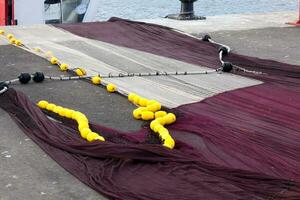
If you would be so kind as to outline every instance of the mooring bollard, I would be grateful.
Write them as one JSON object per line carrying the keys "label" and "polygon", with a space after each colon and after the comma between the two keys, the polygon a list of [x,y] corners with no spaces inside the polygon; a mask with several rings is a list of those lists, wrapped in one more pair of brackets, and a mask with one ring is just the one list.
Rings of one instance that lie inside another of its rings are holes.
{"label": "mooring bollard", "polygon": [[194,2],[198,1],[196,0],[180,0],[181,2],[181,10],[179,14],[171,14],[166,16],[166,18],[181,20],[202,20],[206,19],[206,17],[200,16],[196,16],[194,13]]}

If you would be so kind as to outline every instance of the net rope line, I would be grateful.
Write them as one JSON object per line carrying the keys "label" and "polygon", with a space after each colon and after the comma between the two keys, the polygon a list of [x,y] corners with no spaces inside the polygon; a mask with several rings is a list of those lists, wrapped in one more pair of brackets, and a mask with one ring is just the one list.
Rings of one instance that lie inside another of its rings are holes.
{"label": "net rope line", "polygon": [[[129,77],[162,76],[194,75],[199,74],[208,74],[222,72],[230,72],[233,67],[231,63],[225,63],[223,60],[223,56],[228,54],[231,49],[226,47],[222,46],[219,50],[219,59],[222,65],[220,68],[211,70],[204,71],[184,72],[161,72],[157,71],[152,73],[124,73],[114,74],[110,73],[107,75],[101,76],[99,73],[98,78],[120,78]],[[22,74],[16,79],[8,80],[10,81],[1,82],[0,93],[1,95],[8,90],[8,85],[14,83],[18,82],[26,84],[32,79],[36,82],[41,82],[45,79],[54,80],[73,80],[84,79],[91,80],[94,84],[93,78],[95,77],[86,75],[86,71],[81,68],[74,68],[70,70],[68,66],[65,71],[71,71],[77,74],[77,76],[63,76],[59,77],[53,76],[46,76],[41,72],[37,72],[33,75],[27,74],[29,73]],[[51,64],[61,67],[63,63],[58,59],[49,51],[45,52],[45,51],[38,47],[31,47],[24,44],[19,40],[16,39],[11,33],[5,36],[11,44],[35,54],[39,53],[38,55],[51,62]],[[167,147],[173,149],[175,145],[175,141],[174,140],[167,129],[162,126],[165,124],[156,123],[156,117],[150,124],[150,129],[159,134],[159,138],[161,138],[162,145]],[[161,111],[162,105],[158,102],[153,104],[150,104],[145,107],[143,107],[140,102],[136,104],[134,100],[134,102],[139,108],[134,110],[133,114],[136,119],[140,119],[138,112],[141,111],[143,121],[144,120],[148,120],[153,118],[157,111]],[[111,92],[117,92],[124,96],[128,96],[128,100],[134,93],[129,93],[125,90],[121,88],[116,89],[114,85],[104,81],[100,81],[98,85],[102,85],[107,86],[107,91]],[[174,119],[172,123],[176,121],[176,117],[173,113],[169,113],[165,115],[169,117],[169,114],[174,115]],[[110,91],[108,85],[112,85],[114,88]],[[142,114],[141,108],[145,108],[145,110]],[[142,97],[136,96],[139,98],[144,98]],[[211,40],[205,40],[209,42]],[[78,73],[78,70],[82,72]],[[168,139],[164,139],[165,136]],[[149,100],[145,99],[148,101],[153,101]],[[37,48],[39,49],[37,52]]]}
{"label": "net rope line", "polygon": [[4,93],[9,89],[7,88],[9,87],[5,86],[0,90],[0,95]]}
{"label": "net rope line", "polygon": [[[199,72],[161,72],[137,73],[126,73],[112,74],[104,75],[98,74],[99,77],[108,79],[111,78],[117,78],[136,77],[143,77],[162,76],[175,76],[173,75],[179,76],[194,75],[209,74],[214,73],[220,71],[217,69],[215,70]],[[88,79],[93,77],[95,76],[45,76],[45,79],[54,80],[59,80],[64,81],[71,80]],[[10,79],[12,80],[5,81],[5,83],[10,84],[11,84],[15,83],[19,81],[19,79]]]}
{"label": "net rope line", "polygon": [[[174,123],[176,120],[176,116],[172,113],[168,113],[164,111],[164,116],[156,116],[156,113],[162,111],[162,105],[158,101],[154,100],[149,100],[143,97],[137,95],[133,93],[122,93],[125,91],[118,89],[116,89],[115,85],[109,83],[107,86],[107,92],[118,92],[124,96],[128,96],[128,100],[134,103],[138,108],[134,110],[133,114],[134,118],[138,119],[142,119],[146,121],[153,120],[150,127],[153,132],[157,133],[161,141],[162,146],[172,149],[175,147],[175,141],[172,136],[164,125],[168,125]],[[65,80],[80,79],[84,79],[91,78],[91,76],[86,76],[85,70],[81,68],[77,68],[76,72],[73,70],[78,76],[70,77],[54,77],[46,76],[41,72],[36,72],[35,74],[23,73],[17,79],[13,79],[9,81],[4,82],[0,82],[0,94],[2,94],[8,90],[8,84],[15,83],[18,81],[23,84],[27,84],[32,80],[37,83],[41,83],[45,78],[52,79]],[[51,53],[50,60],[51,64],[61,67],[62,63],[55,57]],[[19,43],[10,41],[11,45],[15,45],[21,48],[26,49],[31,51],[31,48],[24,45],[18,39]],[[145,99],[144,103],[147,102],[147,105],[143,105],[139,100],[136,104],[134,98],[130,100],[130,96],[132,97],[134,94],[139,99]],[[58,107],[54,104],[49,104],[49,109],[46,105],[46,109],[50,111],[54,111],[54,108]],[[101,137],[103,141],[105,139],[94,132],[94,136]],[[92,141],[92,138],[89,139],[89,135],[87,135],[88,141]],[[44,58],[49,61],[46,53]],[[103,85],[102,81],[96,85]],[[82,135],[84,130],[80,130],[80,134]],[[77,70],[79,70],[81,74],[78,74]],[[40,101],[38,104],[42,102],[47,102],[45,101]],[[141,112],[143,108],[145,112]],[[138,116],[134,114],[138,112]],[[56,58],[54,63],[53,58]],[[68,66],[67,69],[63,71],[68,71]],[[59,113],[60,116],[64,114]],[[14,37],[11,33],[10,36]],[[8,36],[7,39],[11,39]],[[92,81],[94,83],[93,76]],[[17,40],[14,38],[15,42]],[[164,122],[160,121],[163,120]]]}
{"label": "net rope line", "polygon": [[[158,70],[157,68],[153,67],[149,64],[146,64],[134,58],[130,58],[131,53],[132,54],[136,54],[137,53],[133,52],[128,51],[129,55],[130,56],[123,55],[122,50],[121,48],[121,52],[119,52],[109,48],[107,48],[115,45],[110,44],[107,46],[106,46],[107,44],[104,46],[97,44],[96,44],[89,39],[87,38],[81,38],[82,40],[90,46],[92,46],[98,48],[102,50],[120,57],[135,63],[136,64],[140,65],[150,70],[157,72],[162,72],[166,73],[166,71]],[[105,62],[103,63],[107,64],[110,67],[115,69],[120,70],[119,68]],[[198,67],[206,68],[206,71],[209,71],[210,69],[210,68],[199,65],[195,65]],[[124,71],[122,72],[125,74],[128,72]],[[192,70],[197,72],[200,70]],[[171,59],[172,61],[172,57],[167,59]],[[204,72],[205,70],[200,71],[202,72],[202,71]],[[187,63],[183,63],[181,64],[185,64]],[[166,59],[165,57],[162,58]],[[103,62],[102,59],[101,62]],[[178,61],[176,60],[175,60],[176,62]],[[147,52],[142,52],[145,53]],[[101,42],[100,40],[99,42]],[[136,74],[138,74],[137,72]]]}
{"label": "net rope line", "polygon": [[[101,75],[101,73],[100,72],[101,78],[107,78],[107,79],[111,78],[130,77],[136,76],[140,77],[147,76],[159,76],[170,75],[174,76],[179,75],[193,75],[208,74],[212,73],[221,72],[222,67],[221,67],[216,70],[205,70],[189,72],[187,71],[179,71],[171,72],[159,71],[152,69],[153,70],[157,72],[145,73],[144,72],[140,73],[136,72],[132,73],[123,72],[112,74],[114,73],[109,73],[106,75]],[[35,54],[46,59],[47,60],[49,60],[45,54],[47,52],[42,49],[39,49],[42,51],[38,52],[37,52],[33,49],[37,47],[32,48],[22,43],[21,45],[14,45]],[[231,48],[225,45],[224,45],[224,47],[228,48],[229,52]],[[77,69],[79,68],[71,68],[68,70],[72,70]],[[200,67],[206,68],[208,67],[201,66]],[[142,65],[144,64],[139,63],[138,64]],[[115,68],[116,67],[112,66],[110,67],[114,67]],[[214,41],[211,42],[215,43]],[[223,44],[218,44],[221,45]]]}
{"label": "net rope line", "polygon": [[[102,79],[103,78],[109,79],[110,78],[119,78],[134,77],[138,77],[157,76],[163,76],[170,75],[174,76],[187,75],[194,75],[209,74],[218,72],[221,73],[221,69],[223,68],[219,67],[221,68],[208,70],[196,71],[189,72],[187,71],[174,71],[170,72],[154,70],[156,72],[134,72],[130,73],[123,71],[125,72],[115,73],[110,73],[112,72],[105,74],[97,73],[97,75],[100,75]],[[41,57],[47,60],[49,59],[45,56],[42,55],[46,53],[47,52],[42,49],[41,49],[40,53],[35,52],[34,49],[31,48],[25,45],[22,47],[21,45],[20,48],[24,48],[24,49],[29,51],[30,52],[40,56]],[[74,70],[79,68],[74,67],[76,68],[71,68],[68,70]],[[116,68],[114,66],[110,65],[108,65],[114,68]],[[143,64],[139,63],[138,64],[146,66]],[[199,67],[203,67],[205,66],[201,66]]]}
{"label": "net rope line", "polygon": [[[195,75],[202,75],[213,74],[217,73],[221,74],[223,73],[222,69],[225,62],[223,60],[224,53],[222,49],[219,52],[219,59],[222,66],[216,69],[190,72],[186,71],[177,71],[169,72],[161,71],[142,73],[141,72],[135,73],[119,72],[121,73],[109,73],[106,75],[102,75],[98,72],[97,76],[101,77],[102,81],[101,80],[101,85],[106,86],[110,83],[104,79],[120,78],[141,77],[169,76],[174,76]],[[46,51],[38,47],[32,48],[22,43],[19,45],[14,45],[39,56],[49,61],[49,59],[46,55]],[[67,76],[61,75],[63,76],[45,76],[45,79],[52,80],[61,80],[61,81],[85,79],[90,80],[95,76]],[[217,42],[213,40],[209,37],[208,42],[218,45],[225,48],[227,55],[232,49],[228,46]],[[236,65],[231,65],[233,66],[241,71],[258,74],[262,74],[261,72],[251,71]],[[174,31],[188,36],[203,41],[203,38],[199,38],[187,33],[181,31],[173,28]],[[129,92],[122,88],[118,87],[117,93],[118,92],[123,95],[128,96]],[[16,83],[19,79],[8,80],[3,83],[9,84]],[[80,68],[69,68],[68,71],[76,72],[74,71]],[[62,63],[59,61],[57,64],[59,67]],[[39,48],[38,52],[34,49]],[[6,39],[5,35],[1,35]],[[199,66],[202,67],[204,66]]]}
{"label": "net rope line", "polygon": [[[186,72],[188,71],[182,72],[177,72],[179,71],[171,72],[160,72],[158,71],[150,73],[119,73],[115,74],[111,73],[108,73],[108,75],[102,75],[98,73],[98,76],[100,76],[102,80],[100,85],[106,86],[110,83],[109,82],[103,79],[119,78],[132,77],[139,77],[160,76],[170,76],[191,75],[205,75],[209,74],[218,73],[222,74],[222,67],[219,68],[210,70],[202,71]],[[12,44],[13,45],[29,52],[37,55],[49,61],[49,59],[46,55],[46,51],[38,47],[34,47],[32,48],[22,43],[20,45],[16,45]],[[74,80],[84,79],[91,80],[92,76],[62,76],[58,77],[50,76],[45,76],[45,79],[52,80],[63,80],[61,81]],[[129,92],[128,93],[126,89],[124,89],[119,86],[117,92],[118,92],[123,95],[128,96]],[[15,79],[11,80],[5,81],[6,84],[16,83],[18,79]],[[70,71],[75,72],[76,68],[71,68],[67,70]],[[38,53],[35,49],[35,48],[39,48],[40,50]],[[59,67],[61,64],[60,60],[57,64]],[[6,39],[5,35],[0,35],[2,36]],[[50,57],[53,56],[52,54]]]}
{"label": "net rope line", "polygon": [[[262,72],[251,70],[247,70],[246,68],[233,64],[233,66],[234,68],[239,70],[243,72],[256,74],[258,75],[267,74]],[[190,37],[200,41],[203,41],[203,38],[200,38],[188,33],[182,31],[178,29],[172,28],[172,30],[176,32]],[[219,42],[217,42],[210,38],[208,38],[208,41],[213,44],[215,44],[219,46],[224,47],[227,49],[228,53],[230,53],[232,51],[230,46],[224,44]],[[223,55],[222,51],[220,51],[219,54],[219,59],[222,64],[224,64]]]}
{"label": "net rope line", "polygon": [[[172,30],[179,33],[190,37],[200,41],[203,41],[203,38],[200,38],[188,33],[182,31],[178,29],[172,28]],[[222,46],[225,47],[228,51],[229,54],[231,52],[231,48],[229,46],[215,41],[210,38],[209,37],[209,42],[215,44],[219,46]]]}
{"label": "net rope line", "polygon": [[[186,71],[165,72],[155,71],[157,72],[145,73],[132,73],[122,72],[114,74],[110,73],[107,74],[109,75],[105,75],[97,74],[102,76],[100,77],[102,78],[108,79],[111,78],[132,77],[135,76],[141,77],[146,76],[160,76],[169,75],[173,76],[188,75],[197,75],[215,73],[222,73],[222,67],[219,68],[215,70],[207,70],[190,72]],[[32,48],[22,43],[21,45],[14,45],[35,54],[48,60],[48,58],[37,53],[37,52],[33,49],[37,47]],[[247,70],[247,69],[237,65],[234,65],[233,63],[233,67],[243,72],[257,74],[259,75],[263,74],[267,74],[262,72],[251,70]],[[175,28],[170,29],[178,33],[188,36],[197,40],[202,41],[205,36],[201,38],[195,36],[191,34],[187,33]],[[227,49],[227,53],[231,53],[231,47],[222,43],[218,42],[217,42],[209,37],[208,42],[215,44],[221,47],[225,47]],[[223,66],[224,62],[223,57],[224,55],[221,50],[220,52],[219,50],[219,60]],[[44,53],[46,52],[42,50],[42,48],[40,53]],[[69,70],[79,69],[77,68],[71,68]],[[3,36],[6,40],[5,36],[0,34],[0,36]],[[198,65],[198,66],[203,67],[205,66],[202,66]],[[138,63],[142,65],[144,64]],[[90,77],[86,77],[84,78],[88,78]]]}

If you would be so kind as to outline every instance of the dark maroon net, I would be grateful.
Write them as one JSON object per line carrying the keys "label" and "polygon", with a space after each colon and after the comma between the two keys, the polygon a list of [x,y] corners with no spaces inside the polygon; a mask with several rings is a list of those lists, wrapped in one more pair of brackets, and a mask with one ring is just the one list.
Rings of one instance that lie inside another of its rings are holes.
{"label": "dark maroon net", "polygon": [[[113,130],[97,125],[92,125],[93,129],[107,137],[108,141],[104,143],[98,142],[89,143],[80,138],[75,126],[70,122],[59,123],[50,119],[23,94],[11,89],[0,97],[1,107],[11,114],[21,128],[31,138],[45,151],[64,168],[89,186],[112,199],[249,199],[300,199],[300,184],[291,178],[293,172],[290,166],[285,165],[279,166],[286,169],[275,173],[269,173],[270,163],[262,159],[271,155],[264,150],[253,151],[259,147],[259,142],[245,143],[242,137],[237,136],[233,137],[230,131],[221,137],[222,133],[219,129],[198,132],[202,124],[197,122],[197,126],[189,119],[184,127],[181,120],[187,120],[183,112],[177,125],[172,128],[176,130],[186,130],[188,134],[194,134],[202,138],[203,146],[199,143],[202,149],[195,149],[179,141],[175,150],[168,150],[157,144],[142,144],[134,137],[126,133],[119,133]],[[272,157],[278,156],[284,157],[292,156],[292,153],[284,152],[289,150],[284,147],[273,153]],[[200,129],[205,130],[212,121],[199,119],[207,125]],[[262,162],[251,161],[249,154],[254,156]],[[189,142],[190,137],[186,137],[184,142]],[[235,148],[229,148],[228,142]],[[139,134],[146,134],[144,130]],[[268,140],[263,142],[268,145]],[[283,158],[277,157],[278,161]],[[242,132],[238,134],[248,134]],[[273,176],[265,175],[272,174]]]}
{"label": "dark maroon net", "polygon": [[[123,133],[92,123],[93,130],[100,132],[107,138],[107,143],[95,142],[89,143],[80,138],[74,122],[66,120],[60,123],[51,120],[23,94],[12,89],[0,96],[0,107],[7,111],[27,135],[63,167],[83,182],[111,199],[123,200],[144,199],[178,199],[182,200],[221,199],[300,199],[300,155],[300,90],[299,67],[271,61],[231,54],[227,59],[246,68],[263,71],[266,75],[243,74],[264,81],[261,85],[224,93],[207,99],[201,102],[182,106],[172,110],[178,117],[177,123],[169,127],[176,140],[176,146],[175,150],[169,150],[161,146],[157,140],[149,138],[150,130],[144,127],[138,134]],[[213,45],[193,39],[159,26],[132,22],[112,18],[109,22],[59,26],[76,34],[111,43],[137,49],[188,62],[213,67],[218,67],[217,48]]]}

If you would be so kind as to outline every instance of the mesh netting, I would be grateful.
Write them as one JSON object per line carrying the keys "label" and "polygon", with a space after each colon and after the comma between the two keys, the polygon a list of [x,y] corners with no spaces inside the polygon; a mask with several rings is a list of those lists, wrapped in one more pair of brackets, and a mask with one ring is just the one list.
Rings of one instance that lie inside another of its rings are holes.
{"label": "mesh netting", "polygon": [[[121,132],[95,124],[90,124],[94,131],[102,133],[107,138],[108,142],[96,142],[88,143],[80,137],[72,121],[58,119],[61,123],[50,119],[23,94],[12,89],[0,96],[0,107],[8,112],[26,134],[63,167],[83,182],[111,199],[123,200],[150,199],[186,199],[190,200],[213,199],[300,199],[300,158],[299,154],[300,150],[300,90],[299,67],[271,61],[231,54],[227,59],[250,70],[256,69],[267,73],[262,75],[238,73],[264,81],[264,84],[223,93],[199,102],[182,106],[171,110],[178,116],[177,123],[168,127],[176,141],[176,146],[174,150],[163,148],[150,132],[148,125],[143,126],[140,131],[133,133]],[[66,25],[61,27],[82,35],[87,32],[96,39],[111,43],[154,53],[180,60],[200,65],[206,62],[213,64],[216,60],[215,47],[164,28],[158,26],[115,19],[105,23]],[[143,41],[147,41],[147,46],[143,45]],[[173,48],[180,45],[180,49]]]}

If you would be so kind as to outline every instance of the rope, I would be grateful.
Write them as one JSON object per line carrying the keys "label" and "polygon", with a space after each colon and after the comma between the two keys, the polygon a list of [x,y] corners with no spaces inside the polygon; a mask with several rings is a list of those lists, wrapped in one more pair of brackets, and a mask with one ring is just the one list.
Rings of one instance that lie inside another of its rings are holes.
{"label": "rope", "polygon": [[[182,72],[177,72],[179,71],[171,72],[160,72],[140,73],[131,73],[123,74],[125,73],[113,74],[109,73],[108,75],[102,75],[98,74],[99,77],[103,79],[121,78],[136,77],[141,77],[160,76],[177,76],[196,75],[202,75],[216,73],[221,73],[221,68],[214,70],[203,71],[187,72],[188,71]],[[65,81],[71,80],[90,79],[96,76],[44,76],[44,79],[52,80]],[[4,83],[8,84],[8,85],[20,82],[20,78],[16,79],[15,79],[4,81]],[[31,78],[35,76],[30,74]],[[43,74],[40,72],[39,72],[39,73]]]}
{"label": "rope", "polygon": [[235,65],[233,65],[237,71],[242,71],[243,72],[255,74],[259,75],[266,74],[266,73],[261,72],[252,70],[248,70],[242,67]]}
{"label": "rope", "polygon": [[223,51],[220,51],[219,54],[219,59],[222,65],[224,64],[223,57]]}
{"label": "rope", "polygon": [[197,71],[191,72],[186,71],[178,72],[180,71],[170,72],[162,72],[156,71],[158,72],[140,73],[123,73],[113,74],[109,73],[108,75],[98,75],[102,78],[107,78],[105,79],[114,78],[119,78],[136,77],[141,77],[158,76],[176,76],[193,75],[202,75],[215,73],[221,71],[221,68],[214,70],[201,71]]}
{"label": "rope", "polygon": [[208,39],[210,43],[212,43],[218,45],[222,47],[225,47],[228,51],[229,54],[231,52],[231,48],[230,47],[226,45],[215,41],[211,39]]}
{"label": "rope", "polygon": [[[209,35],[206,35],[201,38],[197,37],[193,35],[182,31],[178,29],[172,28],[173,31],[180,33],[201,41],[207,41],[213,44],[219,45],[221,47],[225,47],[227,49],[227,53],[225,54],[229,54],[231,52],[231,48],[227,45],[214,41]],[[232,65],[234,68],[238,70],[246,73],[250,73],[259,75],[266,74],[266,73],[261,72],[252,70],[248,70],[244,68],[237,65]],[[223,59],[224,55],[224,51],[222,50],[220,51],[219,52],[219,59],[222,65],[222,67],[225,63],[225,61]],[[206,40],[203,39],[206,38]]]}
{"label": "rope", "polygon": [[[102,79],[122,78],[135,77],[144,77],[167,76],[173,76],[196,75],[201,75],[217,73],[224,72],[230,72],[234,68],[237,70],[242,71],[247,73],[262,74],[262,72],[252,71],[232,64],[223,60],[224,56],[229,54],[231,52],[231,48],[224,44],[214,41],[209,35],[205,35],[203,38],[199,38],[187,33],[181,31],[176,29],[171,29],[177,32],[188,36],[198,40],[209,42],[220,46],[219,53],[219,60],[221,64],[221,67],[215,70],[199,71],[190,72],[186,71],[160,72],[161,71],[144,73],[143,72],[137,73],[117,73],[115,74],[109,73],[106,75],[97,74]],[[90,80],[95,76],[87,76],[84,69],[78,68],[70,68],[66,70],[74,72],[78,75],[76,76],[44,76],[44,73],[38,72],[34,75],[29,75],[27,72],[27,79],[21,79],[22,74],[16,79],[9,80],[4,82],[8,85],[15,83],[20,82],[24,84],[28,83],[32,78],[36,82],[41,82],[45,79],[52,80],[66,81],[71,80],[75,80],[86,79]],[[35,50],[38,48],[31,48],[21,42],[15,45],[26,50],[40,54],[44,54],[43,57],[48,60],[50,59],[51,63],[61,67],[62,63],[50,53],[49,55],[43,49]],[[118,90],[119,93],[128,96],[127,92]],[[102,85],[107,86],[109,83],[103,80],[101,83]],[[1,94],[7,91],[7,87],[4,87]],[[82,74],[78,74],[76,70],[83,70]],[[52,58],[55,58],[55,63],[52,63]],[[36,78],[37,74],[43,77],[37,77]]]}
{"label": "rope", "polygon": [[[182,31],[178,29],[172,28],[173,31],[180,33],[184,35],[186,35],[195,39],[200,40],[198,41],[203,41],[203,38],[200,38],[188,33]],[[228,49],[228,52],[231,52],[231,48],[227,45],[217,42],[210,38],[209,39],[208,38],[209,42],[217,45],[222,46]]]}
{"label": "rope", "polygon": [[4,93],[8,90],[8,87],[4,86],[3,89],[0,90],[0,95]]}

